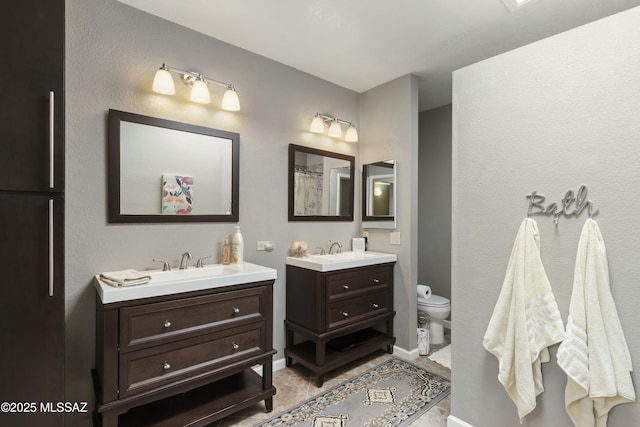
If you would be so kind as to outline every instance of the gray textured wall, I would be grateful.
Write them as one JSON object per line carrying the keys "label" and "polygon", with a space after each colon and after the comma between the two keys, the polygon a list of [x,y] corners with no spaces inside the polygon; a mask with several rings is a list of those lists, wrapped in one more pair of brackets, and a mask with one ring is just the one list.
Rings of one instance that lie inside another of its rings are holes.
{"label": "gray textured wall", "polygon": [[392,159],[397,161],[397,200],[396,231],[400,232],[402,245],[390,245],[390,230],[368,229],[369,237],[369,250],[392,253],[396,253],[399,257],[394,269],[394,307],[397,312],[395,319],[394,328],[397,339],[397,345],[407,350],[416,349],[417,299],[415,289],[417,281],[416,265],[417,257],[417,219],[418,119],[417,80],[415,76],[407,75],[365,92],[361,97],[361,125],[360,162],[363,164]]}
{"label": "gray textured wall", "polygon": [[451,299],[451,143],[451,125],[452,121],[451,104],[420,113],[419,119],[420,131],[419,154],[419,171],[418,258],[418,282],[430,286],[435,294]]}
{"label": "gray textured wall", "polygon": [[[452,415],[476,427],[519,426],[515,408],[497,379],[498,363],[482,346],[482,340],[499,293],[516,232],[527,211],[525,195],[535,191],[546,196],[548,202],[559,202],[569,189],[576,191],[581,184],[588,185],[588,196],[600,212],[594,219],[599,223],[608,251],[612,291],[635,367],[640,366],[640,325],[638,321],[640,229],[637,225],[640,202],[636,196],[640,174],[640,119],[640,7],[624,12],[454,72],[453,111],[453,193],[452,270],[453,324]],[[565,323],[568,313],[578,238],[587,215],[583,213],[579,218],[560,218],[557,228],[549,217],[536,216],[540,231],[542,259]],[[526,417],[526,425],[533,427],[572,427],[564,407],[565,374],[556,364],[557,345],[551,348],[551,362],[543,366],[545,392],[539,397],[536,409]],[[609,427],[638,425],[640,405],[624,404],[613,409],[608,423]],[[640,378],[636,372],[633,379],[637,389]]]}
{"label": "gray textured wall", "polygon": [[[93,401],[90,371],[94,363],[94,293],[92,277],[99,272],[128,268],[145,269],[158,267],[151,260],[155,257],[171,260],[175,266],[182,251],[189,250],[196,256],[212,253],[224,235],[232,233],[234,224],[138,225],[113,225],[107,223],[107,129],[107,110],[111,108],[240,133],[240,225],[245,236],[245,260],[277,269],[278,277],[275,287],[274,345],[278,351],[276,359],[283,357],[284,339],[283,323],[285,307],[285,255],[291,241],[305,239],[312,248],[326,244],[329,239],[346,241],[360,234],[359,221],[340,223],[288,223],[287,218],[287,146],[293,143],[354,155],[359,145],[340,142],[307,132],[311,118],[317,111],[329,113],[359,124],[359,95],[319,79],[139,11],[112,0],[68,0],[67,4],[66,81],[66,175],[67,179],[66,260],[67,323],[66,342],[66,399],[70,401]],[[151,84],[155,71],[163,62],[180,68],[197,70],[208,76],[236,84],[243,109],[236,114],[219,110],[220,92],[212,88],[212,105],[202,106],[190,103],[186,86],[176,82],[177,96],[166,97],[152,93]],[[276,251],[269,253],[255,251],[257,240],[271,240]],[[67,416],[67,425],[90,425],[89,416]]]}

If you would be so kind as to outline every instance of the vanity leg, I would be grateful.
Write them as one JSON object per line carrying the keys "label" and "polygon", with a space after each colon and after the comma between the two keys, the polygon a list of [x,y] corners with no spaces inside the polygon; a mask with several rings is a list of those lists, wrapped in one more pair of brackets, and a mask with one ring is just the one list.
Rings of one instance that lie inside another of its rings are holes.
{"label": "vanity leg", "polygon": [[320,375],[319,373],[316,378],[316,384],[318,388],[321,388],[323,384],[324,380],[324,374]]}
{"label": "vanity leg", "polygon": [[263,390],[267,390],[271,388],[272,388],[272,361],[270,357],[269,360],[262,365],[262,384]]}
{"label": "vanity leg", "polygon": [[273,408],[273,397],[270,397],[264,400],[265,404],[266,412],[272,412]]}
{"label": "vanity leg", "polygon": [[316,344],[315,364],[318,366],[322,366],[325,364],[326,358],[325,359],[326,353],[326,347],[325,340],[323,339],[318,339],[315,344]]}
{"label": "vanity leg", "polygon": [[[294,344],[294,332],[287,326],[287,322],[285,320],[286,334],[286,344],[285,349],[289,349],[293,348]],[[293,364],[293,359],[285,355],[285,366],[290,368]]]}
{"label": "vanity leg", "polygon": [[[386,333],[388,337],[392,337],[393,335],[393,317],[385,322],[386,324]],[[393,344],[389,344],[387,347],[387,353],[389,354],[393,354]]]}

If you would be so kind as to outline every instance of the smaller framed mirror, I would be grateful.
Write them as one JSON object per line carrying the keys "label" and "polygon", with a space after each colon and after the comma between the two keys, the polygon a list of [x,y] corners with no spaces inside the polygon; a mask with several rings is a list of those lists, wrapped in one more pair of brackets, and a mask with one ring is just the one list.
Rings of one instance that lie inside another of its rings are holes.
{"label": "smaller framed mirror", "polygon": [[109,204],[109,223],[164,223],[187,222],[239,222],[239,134],[109,109],[109,132],[108,139],[109,161]]}
{"label": "smaller framed mirror", "polygon": [[354,166],[355,160],[354,156],[340,154],[302,146],[289,144],[289,162],[288,217],[289,221],[353,221],[354,203]]}
{"label": "smaller framed mirror", "polygon": [[397,164],[396,160],[387,160],[363,165],[362,178],[362,214],[363,228],[371,228],[396,229],[396,224],[395,216],[396,210],[396,188],[395,188]]}

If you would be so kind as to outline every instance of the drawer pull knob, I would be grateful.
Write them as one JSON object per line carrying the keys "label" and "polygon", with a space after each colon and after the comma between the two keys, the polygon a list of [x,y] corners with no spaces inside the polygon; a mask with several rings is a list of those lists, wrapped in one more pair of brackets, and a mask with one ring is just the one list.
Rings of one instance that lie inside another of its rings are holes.
{"label": "drawer pull knob", "polygon": [[375,303],[372,303],[373,308],[375,309],[379,308],[379,305]]}
{"label": "drawer pull knob", "polygon": [[238,314],[240,313],[240,309],[236,307],[232,307],[234,308],[232,310],[234,314]]}
{"label": "drawer pull knob", "polygon": [[234,351],[239,349],[240,346],[238,344],[234,343],[232,345]]}
{"label": "drawer pull knob", "polygon": [[349,289],[349,285],[345,285],[347,284],[343,285],[343,287],[346,291],[347,290]]}
{"label": "drawer pull knob", "polygon": [[171,326],[171,322],[169,320],[165,320],[164,325],[165,328],[169,328]]}
{"label": "drawer pull knob", "polygon": [[163,369],[166,370],[170,369],[171,367],[171,366],[166,360],[163,365]]}
{"label": "drawer pull knob", "polygon": [[348,317],[349,313],[348,315],[348,312],[342,311],[341,313],[344,317]]}
{"label": "drawer pull knob", "polygon": [[379,284],[380,282],[380,280],[378,279],[374,279],[371,281],[375,284]]}

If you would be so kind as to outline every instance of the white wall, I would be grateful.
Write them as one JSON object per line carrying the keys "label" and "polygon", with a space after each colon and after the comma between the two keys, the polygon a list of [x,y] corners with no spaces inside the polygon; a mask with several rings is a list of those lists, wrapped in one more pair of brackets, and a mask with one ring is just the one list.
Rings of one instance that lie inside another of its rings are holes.
{"label": "white wall", "polygon": [[[305,239],[311,248],[327,245],[328,239],[346,242],[360,234],[359,222],[291,223],[287,222],[287,172],[288,144],[294,143],[351,155],[357,155],[358,144],[339,142],[307,132],[311,118],[318,112],[329,113],[359,125],[359,94],[152,16],[112,0],[66,0],[66,213],[66,401],[93,401],[90,371],[94,364],[95,318],[93,276],[100,272],[130,268],[141,269],[158,268],[151,258],[169,259],[175,266],[181,253],[189,249],[196,258],[213,252],[225,234],[231,234],[233,224],[196,224],[174,225],[161,224],[117,225],[107,223],[107,112],[110,108],[240,133],[240,224],[245,238],[245,260],[277,269],[278,273],[274,294],[274,346],[278,351],[276,359],[283,357],[285,298],[285,256],[291,240]],[[180,68],[198,71],[213,78],[235,83],[243,109],[236,114],[219,110],[220,91],[212,87],[212,105],[204,106],[189,103],[187,86],[176,83],[177,96],[165,97],[151,92],[151,83],[156,70],[163,62]],[[89,414],[67,416],[67,425],[91,425]],[[276,251],[269,253],[255,251],[256,240],[271,240]],[[356,189],[361,180],[356,173]]]}
{"label": "white wall", "polygon": [[[640,270],[640,229],[637,225],[640,202],[637,196],[640,161],[640,8],[636,8],[454,72],[453,111],[453,189],[452,268],[453,327],[452,414],[476,427],[515,426],[519,424],[515,408],[497,379],[498,362],[482,346],[482,339],[501,287],[506,265],[517,229],[526,214],[527,202],[525,195],[535,190],[546,196],[548,202],[559,202],[566,192],[585,184],[589,189],[589,197],[600,212],[596,217],[607,245],[613,294],[635,367],[640,366],[640,325],[637,312]],[[542,258],[565,323],[568,312],[578,236],[586,218],[585,214],[578,218],[560,218],[557,228],[549,217],[535,216],[540,229]],[[566,376],[555,363],[557,346],[553,346],[552,361],[543,367],[545,392],[538,398],[538,407],[526,418],[525,425],[533,427],[568,427],[572,425],[564,410],[564,391]],[[609,419],[609,427],[638,425],[640,405],[626,404],[614,408]],[[639,374],[633,374],[636,387],[640,382]]]}
{"label": "white wall", "polygon": [[417,299],[416,295],[417,275],[417,220],[418,128],[417,78],[411,75],[407,75],[361,94],[360,137],[359,165],[392,159],[397,161],[397,200],[396,231],[400,232],[402,245],[391,245],[389,238],[390,230],[369,229],[368,250],[398,254],[398,259],[394,271],[394,307],[397,312],[394,324],[394,329],[397,340],[396,345],[406,350],[416,349]]}

